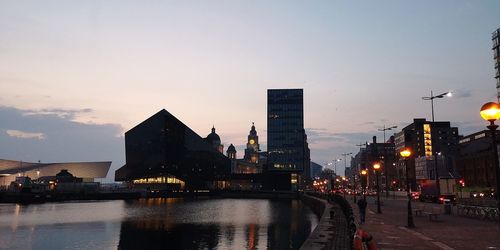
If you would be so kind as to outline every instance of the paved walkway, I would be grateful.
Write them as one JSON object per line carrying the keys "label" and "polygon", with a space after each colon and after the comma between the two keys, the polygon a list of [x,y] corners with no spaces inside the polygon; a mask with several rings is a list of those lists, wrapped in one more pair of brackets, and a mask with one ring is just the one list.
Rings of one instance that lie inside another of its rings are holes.
{"label": "paved walkway", "polygon": [[[356,217],[356,221],[361,228],[371,234],[376,242],[379,249],[443,249],[447,250],[456,249],[500,249],[500,228],[499,223],[468,218],[452,215],[439,215],[437,221],[430,221],[429,217],[423,216],[414,217],[415,228],[411,229],[406,228],[407,220],[407,200],[404,199],[382,198],[382,214],[376,214],[377,209],[375,202],[376,197],[367,197],[368,201],[368,208],[366,218],[366,223],[359,225],[359,211],[357,207],[353,202],[353,197],[346,197],[351,203]],[[416,201],[412,203],[413,208],[421,202]],[[425,204],[435,206],[443,206],[438,204],[425,203]]]}

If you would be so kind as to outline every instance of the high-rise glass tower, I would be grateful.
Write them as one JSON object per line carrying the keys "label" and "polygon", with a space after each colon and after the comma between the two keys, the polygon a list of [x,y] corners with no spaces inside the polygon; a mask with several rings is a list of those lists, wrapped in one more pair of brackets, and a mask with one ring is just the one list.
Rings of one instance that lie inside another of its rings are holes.
{"label": "high-rise glass tower", "polygon": [[[268,171],[293,172],[302,172],[304,168],[305,140],[304,131],[303,98],[303,89],[268,89],[268,110],[267,129],[268,151]],[[291,181],[294,182],[294,174]]]}

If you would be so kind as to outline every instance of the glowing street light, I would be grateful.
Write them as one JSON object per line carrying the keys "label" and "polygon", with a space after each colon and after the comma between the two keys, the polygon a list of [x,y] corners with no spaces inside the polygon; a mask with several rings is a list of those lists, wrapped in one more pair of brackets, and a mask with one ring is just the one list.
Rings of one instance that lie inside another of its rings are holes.
{"label": "glowing street light", "polygon": [[435,95],[434,97],[433,92],[431,89],[431,95],[428,97],[422,97],[423,100],[430,100],[431,102],[431,104],[432,120],[434,123],[434,107],[433,103],[434,99],[438,98],[451,97],[452,95],[453,94],[449,91],[438,95]]}
{"label": "glowing street light", "polygon": [[498,211],[500,211],[500,166],[499,162],[497,145],[496,136],[496,131],[498,127],[494,122],[500,118],[500,105],[495,102],[490,102],[483,105],[480,111],[480,114],[483,119],[490,122],[490,125],[487,126],[491,133],[492,143],[493,154],[496,177],[496,185],[497,183],[496,191],[496,195]]}
{"label": "glowing street light", "polygon": [[411,228],[415,227],[413,219],[411,204],[411,198],[412,200],[410,189],[410,185],[408,173],[408,158],[411,156],[412,152],[407,148],[400,151],[400,155],[404,158],[405,164],[406,179],[407,187],[408,207],[407,206],[408,211],[407,220],[407,227]]}
{"label": "glowing street light", "polygon": [[379,163],[374,163],[373,168],[375,170],[376,176],[377,195],[377,213],[382,213],[380,203],[380,195],[379,178],[381,166]]}
{"label": "glowing street light", "polygon": [[[366,169],[362,169],[361,172],[360,171],[362,178],[361,176],[361,181],[362,191],[364,199],[366,199],[365,195],[366,191],[366,189],[367,179],[366,181],[367,173],[368,173]],[[363,180],[365,180],[365,185],[363,185]]]}
{"label": "glowing street light", "polygon": [[[392,130],[397,128],[397,126],[392,126],[386,127],[385,124],[384,124],[382,129],[378,129],[378,131],[383,131],[383,135],[384,151],[383,155],[384,159],[384,166],[387,166],[387,151],[386,138],[386,131]],[[389,190],[389,186],[388,184],[389,178],[387,170],[387,168],[388,167],[384,168],[385,182],[386,194],[386,198],[388,198]]]}

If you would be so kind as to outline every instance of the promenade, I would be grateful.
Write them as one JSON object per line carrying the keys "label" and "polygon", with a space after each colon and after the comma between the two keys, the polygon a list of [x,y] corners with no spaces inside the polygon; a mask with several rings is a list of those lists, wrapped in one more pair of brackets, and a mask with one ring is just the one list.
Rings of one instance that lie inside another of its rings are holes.
{"label": "promenade", "polygon": [[[437,220],[429,220],[429,216],[414,216],[414,222],[416,227],[412,229],[406,228],[407,222],[407,199],[395,197],[397,199],[381,197],[382,205],[382,214],[377,214],[376,197],[374,196],[367,197],[368,205],[365,224],[359,224],[359,211],[356,204],[353,204],[353,196],[345,196],[350,202],[356,218],[356,221],[360,228],[370,233],[374,238],[377,244],[378,249],[443,249],[447,250],[456,249],[500,249],[500,227],[497,222],[487,221],[463,217],[455,215],[448,215],[440,214]],[[424,203],[429,206],[443,206],[438,204]],[[412,203],[414,209],[420,202],[416,201]]]}

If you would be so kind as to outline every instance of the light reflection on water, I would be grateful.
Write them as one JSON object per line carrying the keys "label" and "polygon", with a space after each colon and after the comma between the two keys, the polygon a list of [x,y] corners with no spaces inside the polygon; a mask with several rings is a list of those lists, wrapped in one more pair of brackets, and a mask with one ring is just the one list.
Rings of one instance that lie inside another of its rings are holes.
{"label": "light reflection on water", "polygon": [[317,218],[310,209],[297,200],[226,199],[201,199],[160,198],[129,201],[83,202],[53,203],[23,206],[10,204],[0,204],[0,248],[23,249],[192,249],[297,249],[317,224]]}

